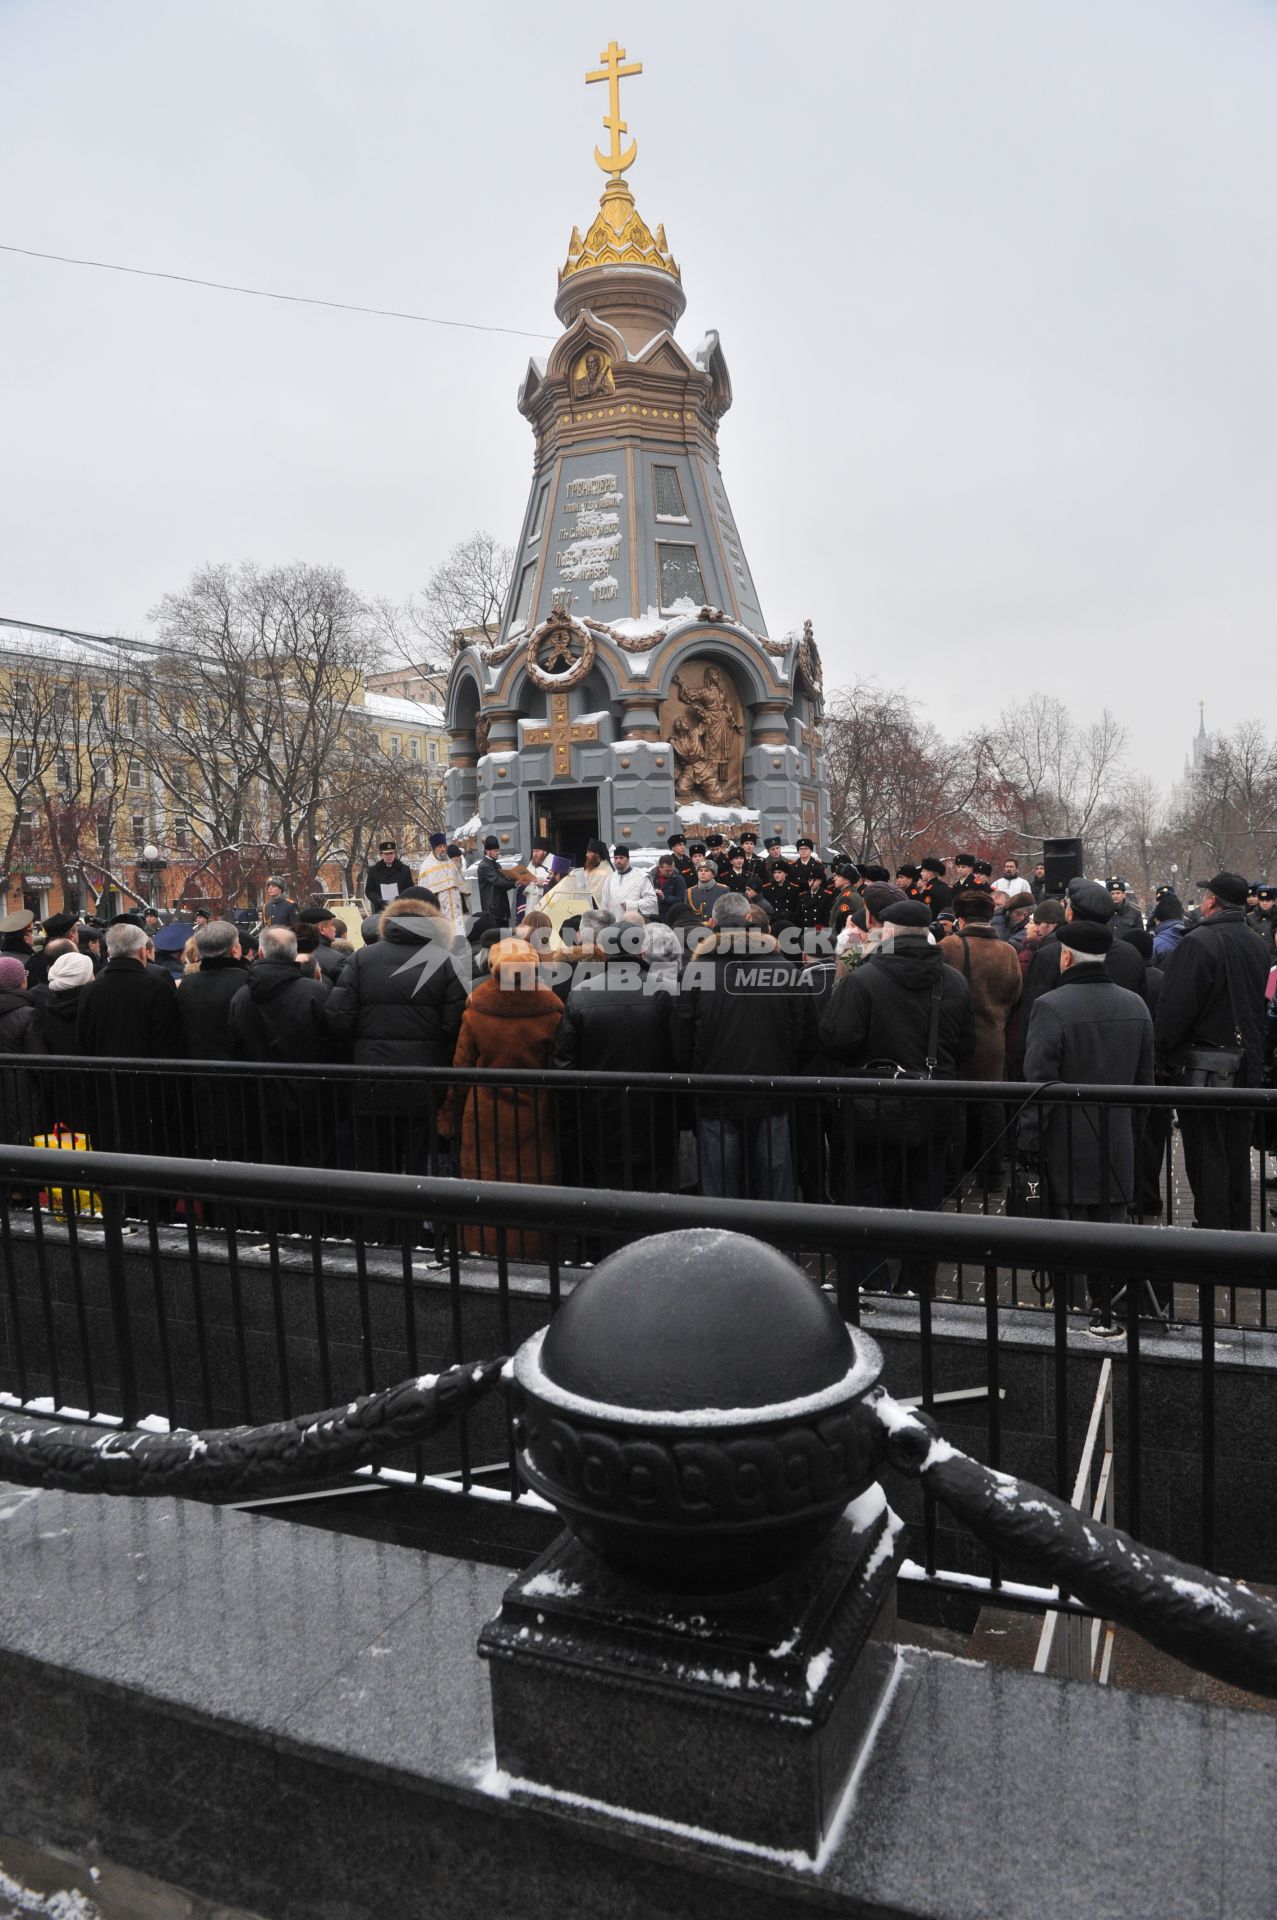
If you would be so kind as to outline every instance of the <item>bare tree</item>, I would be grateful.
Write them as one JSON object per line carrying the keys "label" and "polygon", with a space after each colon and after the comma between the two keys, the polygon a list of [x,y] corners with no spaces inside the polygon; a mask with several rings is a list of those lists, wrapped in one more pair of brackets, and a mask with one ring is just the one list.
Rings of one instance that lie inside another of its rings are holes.
{"label": "bare tree", "polygon": [[1026,837],[1065,836],[1085,837],[1104,809],[1113,806],[1125,753],[1126,732],[1107,709],[1092,725],[1079,725],[1058,697],[1037,693],[1004,709],[987,738],[992,770],[1016,812],[1021,833]]}
{"label": "bare tree", "polygon": [[455,546],[431,575],[423,592],[407,604],[405,628],[396,622],[397,650],[410,664],[434,671],[446,666],[463,643],[459,636],[480,629],[491,639],[497,638],[512,579],[514,551],[485,530],[478,529]]}
{"label": "bare tree", "polygon": [[988,774],[988,751],[981,738],[948,744],[930,724],[923,722],[906,693],[864,680],[832,694],[822,726],[830,788],[830,830],[832,838],[862,860],[898,861],[926,853],[934,842],[963,821]]}
{"label": "bare tree", "polygon": [[1277,859],[1277,741],[1270,741],[1259,721],[1246,722],[1231,735],[1217,737],[1204,765],[1191,777],[1172,816],[1171,831],[1188,853],[1183,865],[1200,865],[1203,875],[1221,867],[1249,875],[1267,875]]}

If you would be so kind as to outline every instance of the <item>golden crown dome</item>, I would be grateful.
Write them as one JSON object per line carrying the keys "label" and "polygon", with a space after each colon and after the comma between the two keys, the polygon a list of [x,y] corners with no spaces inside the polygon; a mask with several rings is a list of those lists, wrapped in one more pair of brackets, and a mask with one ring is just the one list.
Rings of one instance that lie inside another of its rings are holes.
{"label": "golden crown dome", "polygon": [[638,213],[632,193],[623,179],[610,180],[602,195],[600,211],[583,238],[578,228],[573,228],[566,261],[558,276],[560,286],[569,275],[591,268],[609,266],[637,266],[657,269],[679,279],[679,269],[668,248],[663,225],[652,231]]}

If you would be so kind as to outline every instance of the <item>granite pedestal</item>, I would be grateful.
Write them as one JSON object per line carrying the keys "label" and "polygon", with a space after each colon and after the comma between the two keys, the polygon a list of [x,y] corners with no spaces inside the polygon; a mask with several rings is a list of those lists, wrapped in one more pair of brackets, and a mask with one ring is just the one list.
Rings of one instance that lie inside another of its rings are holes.
{"label": "granite pedestal", "polygon": [[562,1535],[506,1592],[499,1615],[484,1628],[478,1650],[490,1663],[497,1764],[518,1785],[546,1788],[708,1832],[814,1856],[826,1834],[895,1664],[895,1592],[899,1528],[876,1487],[850,1507],[826,1542],[784,1576],[741,1594],[696,1598],[645,1587],[606,1566],[569,1534]]}

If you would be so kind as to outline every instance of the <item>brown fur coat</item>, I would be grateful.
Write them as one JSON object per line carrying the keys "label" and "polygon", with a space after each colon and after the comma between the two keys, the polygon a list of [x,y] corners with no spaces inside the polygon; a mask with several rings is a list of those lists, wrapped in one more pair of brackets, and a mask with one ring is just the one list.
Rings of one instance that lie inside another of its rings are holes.
{"label": "brown fur coat", "polygon": [[976,1050],[962,1072],[964,1078],[993,1081],[1004,1078],[1005,1056],[1005,1034],[1008,1018],[1021,995],[1023,982],[1017,951],[984,926],[967,927],[965,939],[957,934],[946,938],[939,944],[943,960],[968,977],[976,1035]]}
{"label": "brown fur coat", "polygon": [[[550,1099],[545,1090],[482,1086],[452,1090],[441,1111],[441,1131],[458,1133],[461,1178],[552,1184],[557,1176]],[[559,997],[544,988],[504,987],[489,979],[474,989],[466,1004],[454,1058],[456,1067],[534,1069],[550,1066],[562,1012]],[[507,1236],[507,1249],[512,1257],[535,1259],[545,1254],[542,1235],[512,1231]],[[498,1248],[495,1228],[466,1227],[462,1241],[467,1251],[496,1255]]]}

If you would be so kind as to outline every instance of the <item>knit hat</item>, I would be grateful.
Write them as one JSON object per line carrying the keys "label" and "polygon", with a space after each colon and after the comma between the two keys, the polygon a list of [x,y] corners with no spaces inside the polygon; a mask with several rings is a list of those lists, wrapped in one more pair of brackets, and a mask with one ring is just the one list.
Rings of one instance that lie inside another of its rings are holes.
{"label": "knit hat", "polygon": [[17,956],[5,955],[0,958],[0,990],[20,990],[26,985],[26,970],[24,964]]}
{"label": "knit hat", "polygon": [[93,964],[89,956],[76,953],[67,953],[56,959],[48,973],[48,984],[53,992],[62,992],[72,990],[88,983],[94,976]]}

